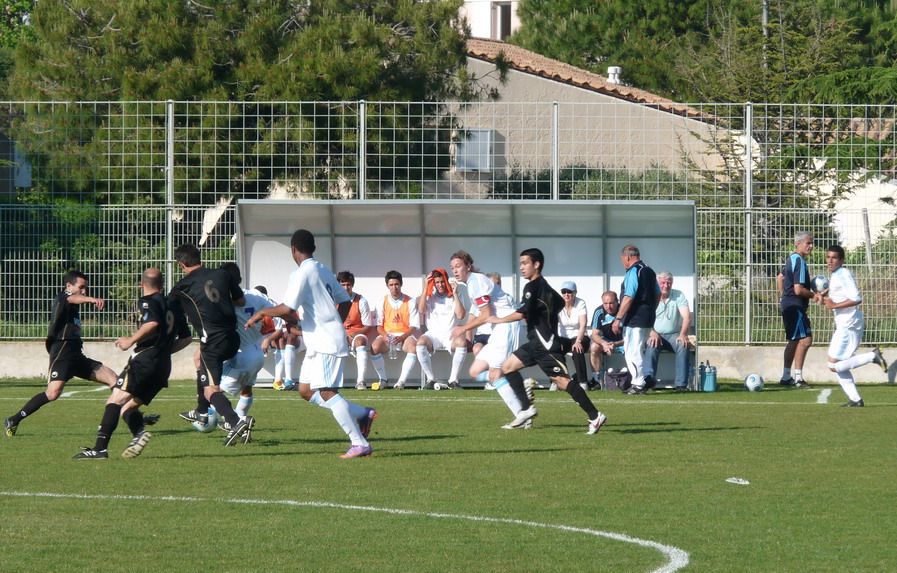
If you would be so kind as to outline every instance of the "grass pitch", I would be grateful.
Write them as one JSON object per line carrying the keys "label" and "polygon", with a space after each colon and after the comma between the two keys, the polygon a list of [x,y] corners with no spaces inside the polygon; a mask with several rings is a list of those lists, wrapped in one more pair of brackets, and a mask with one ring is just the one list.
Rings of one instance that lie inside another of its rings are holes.
{"label": "grass pitch", "polygon": [[[0,437],[0,571],[241,571],[645,571],[685,569],[695,571],[891,571],[897,569],[893,427],[897,408],[897,386],[861,386],[867,408],[838,408],[846,400],[838,387],[817,385],[811,390],[769,388],[756,394],[742,391],[739,383],[723,381],[720,392],[631,396],[608,392],[588,393],[609,420],[597,436],[585,436],[586,418],[564,392],[537,392],[538,417],[533,431],[499,429],[511,416],[495,392],[344,391],[351,400],[375,407],[380,414],[370,438],[375,454],[367,459],[339,460],[349,443],[327,411],[304,402],[295,394],[258,389],[252,412],[257,421],[253,444],[222,447],[223,432],[198,434],[176,414],[193,407],[193,382],[177,381],[146,410],[163,415],[143,455],[130,461],[119,457],[131,437],[122,423],[112,440],[109,461],[71,459],[80,446],[92,446],[107,393],[87,383],[72,383],[65,389],[74,394],[49,405],[21,424],[15,438]],[[0,387],[0,414],[5,418],[44,386],[40,380],[5,382]]]}

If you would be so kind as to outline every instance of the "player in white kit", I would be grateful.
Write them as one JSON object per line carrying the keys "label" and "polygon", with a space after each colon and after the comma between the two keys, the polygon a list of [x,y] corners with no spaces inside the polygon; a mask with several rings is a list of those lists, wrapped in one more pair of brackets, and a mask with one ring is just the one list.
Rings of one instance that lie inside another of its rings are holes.
{"label": "player in white kit", "polygon": [[831,274],[827,296],[822,299],[825,307],[834,311],[835,329],[828,350],[829,369],[836,373],[840,385],[850,400],[842,406],[851,407],[863,407],[864,403],[856,387],[851,369],[871,363],[876,363],[887,373],[887,365],[878,347],[867,353],[854,355],[862,339],[864,327],[864,318],[859,308],[862,298],[852,273],[843,265],[845,256],[843,248],[837,244],[828,248],[826,255],[826,265]]}
{"label": "player in white kit", "polygon": [[301,327],[307,349],[299,380],[299,393],[305,400],[329,410],[350,439],[352,446],[341,458],[345,459],[370,456],[372,449],[366,438],[376,414],[376,410],[352,403],[339,393],[343,380],[343,360],[348,354],[347,334],[343,325],[351,306],[351,300],[332,272],[313,257],[316,246],[313,233],[300,228],[291,237],[291,254],[299,267],[291,273],[282,304],[276,307],[257,311],[246,323],[246,328],[250,328],[264,316],[279,316],[287,320],[301,308]]}
{"label": "player in white kit", "polygon": [[[472,312],[466,324],[455,327],[452,331],[452,337],[463,336],[469,331],[474,331],[492,316],[502,318],[516,312],[512,297],[503,291],[501,287],[486,276],[475,270],[472,257],[464,251],[458,251],[450,257],[451,272],[457,282],[466,284],[471,306],[479,309],[475,317]],[[519,345],[523,336],[523,326],[520,321],[495,325],[487,343],[476,356],[469,372],[471,377],[475,377],[482,372],[489,370],[489,380],[515,416],[521,411],[521,404],[507,380],[501,376],[501,366],[506,359]]]}
{"label": "player in white kit", "polygon": [[[237,331],[240,338],[240,346],[236,355],[223,363],[221,390],[239,400],[234,409],[241,418],[246,416],[254,400],[253,389],[259,372],[264,365],[265,358],[261,344],[265,336],[261,332],[263,325],[262,320],[249,329],[243,328],[242,322],[255,314],[259,310],[276,306],[274,302],[260,291],[253,289],[243,289],[245,304],[241,306],[235,306],[238,327]],[[242,281],[239,266],[235,263],[225,263],[221,267],[232,275],[239,285]],[[229,425],[222,420],[218,426],[229,431]]]}
{"label": "player in white kit", "polygon": [[448,276],[444,269],[436,269],[427,275],[424,291],[418,301],[418,312],[425,320],[427,331],[417,339],[416,353],[427,380],[420,389],[435,389],[436,379],[433,371],[431,356],[437,351],[442,349],[452,353],[452,366],[447,385],[451,389],[460,389],[459,374],[468,350],[468,340],[464,335],[452,338],[452,329],[459,324],[466,314],[457,290],[450,287]]}

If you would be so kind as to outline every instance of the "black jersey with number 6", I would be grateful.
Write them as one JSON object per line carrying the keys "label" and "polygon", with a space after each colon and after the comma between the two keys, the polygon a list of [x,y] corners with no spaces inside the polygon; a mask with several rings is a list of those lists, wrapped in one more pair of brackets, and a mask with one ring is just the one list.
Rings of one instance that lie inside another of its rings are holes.
{"label": "black jersey with number 6", "polygon": [[236,324],[236,317],[233,300],[243,298],[243,292],[230,274],[224,270],[199,267],[180,280],[173,288],[170,296],[178,299],[192,326],[203,342],[211,338],[215,338],[235,332]]}

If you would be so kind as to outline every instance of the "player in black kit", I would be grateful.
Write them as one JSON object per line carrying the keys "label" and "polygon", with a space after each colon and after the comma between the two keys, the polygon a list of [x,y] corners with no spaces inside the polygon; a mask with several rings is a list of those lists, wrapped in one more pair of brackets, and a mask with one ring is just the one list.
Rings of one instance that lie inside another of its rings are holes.
{"label": "player in black kit", "polygon": [[522,408],[513,421],[506,425],[506,429],[519,428],[537,415],[537,411],[526,391],[520,370],[537,364],[561,390],[566,390],[574,401],[587,413],[589,421],[587,434],[596,434],[606,420],[606,416],[597,410],[580,385],[571,382],[564,355],[571,350],[573,341],[558,334],[558,313],[564,306],[564,299],[548,283],[542,275],[544,256],[540,249],[532,248],[521,252],[519,262],[521,275],[529,281],[524,288],[522,300],[516,312],[502,318],[490,317],[489,322],[496,323],[509,322],[526,319],[528,340],[510,355],[502,365],[502,373],[514,389]]}
{"label": "player in black kit", "polygon": [[141,286],[143,294],[138,301],[139,320],[137,330],[133,335],[120,338],[114,343],[117,348],[126,351],[133,346],[135,350],[118,379],[106,404],[105,409],[97,434],[96,445],[92,448],[82,448],[82,452],[75,455],[73,459],[108,459],[107,447],[112,434],[118,426],[119,416],[125,421],[134,436],[129,445],[121,455],[126,458],[134,458],[140,454],[152,436],[150,432],[144,430],[144,419],[139,407],[152,401],[161,389],[168,386],[168,380],[171,370],[171,354],[189,345],[192,339],[190,331],[178,302],[169,300],[161,293],[164,283],[161,271],[155,268],[147,268],[141,275]]}
{"label": "player in black kit", "polygon": [[99,362],[86,357],[83,353],[79,304],[91,304],[102,311],[105,305],[104,299],[86,296],[88,282],[86,277],[81,271],[71,270],[65,277],[65,290],[54,299],[51,320],[46,341],[46,348],[50,356],[47,390],[35,395],[17,412],[5,420],[5,432],[8,437],[14,436],[21,421],[34,413],[43,406],[59,397],[68,380],[75,377],[102,383],[111,387],[115,384],[117,377],[113,371]]}
{"label": "player in black kit", "polygon": [[236,330],[236,314],[233,307],[246,305],[242,290],[229,272],[222,269],[212,269],[202,266],[198,249],[194,245],[185,244],[175,250],[175,259],[186,274],[172,289],[169,297],[178,299],[195,332],[200,338],[200,360],[197,373],[197,409],[182,413],[181,417],[189,421],[206,422],[210,403],[217,413],[227,421],[231,428],[224,441],[224,446],[233,445],[240,437],[245,444],[250,441],[254,418],[250,416],[241,419],[220,388],[224,361],[233,357],[239,349],[240,340]]}

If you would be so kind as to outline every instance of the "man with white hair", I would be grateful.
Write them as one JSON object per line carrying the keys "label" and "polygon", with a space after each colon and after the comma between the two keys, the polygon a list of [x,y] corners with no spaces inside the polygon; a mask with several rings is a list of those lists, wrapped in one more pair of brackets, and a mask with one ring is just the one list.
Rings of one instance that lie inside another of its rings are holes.
{"label": "man with white hair", "polygon": [[689,391],[687,376],[688,376],[690,355],[688,347],[688,334],[691,324],[691,313],[687,298],[681,291],[672,288],[674,276],[668,271],[662,271],[656,276],[660,292],[655,314],[654,328],[649,335],[644,357],[644,371],[647,387],[656,386],[656,375],[660,352],[666,350],[675,353],[676,357],[675,363],[676,367],[674,386],[677,391]]}
{"label": "man with white hair", "polygon": [[655,272],[641,260],[639,249],[633,245],[626,245],[621,252],[621,261],[626,271],[621,289],[620,304],[612,329],[615,334],[623,334],[625,354],[627,366],[633,377],[632,385],[626,394],[645,394],[647,387],[643,366],[644,354],[648,337],[654,325],[659,288],[657,284]]}
{"label": "man with white hair", "polygon": [[811,290],[811,277],[805,258],[811,254],[813,249],[813,237],[808,231],[798,231],[794,237],[795,251],[789,256],[782,270],[776,277],[778,290],[780,295],[780,309],[788,342],[785,348],[783,359],[784,365],[780,385],[802,388],[809,388],[809,384],[804,381],[802,370],[805,358],[812,343],[812,332],[807,310],[810,299],[819,302],[822,298]]}

